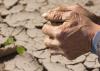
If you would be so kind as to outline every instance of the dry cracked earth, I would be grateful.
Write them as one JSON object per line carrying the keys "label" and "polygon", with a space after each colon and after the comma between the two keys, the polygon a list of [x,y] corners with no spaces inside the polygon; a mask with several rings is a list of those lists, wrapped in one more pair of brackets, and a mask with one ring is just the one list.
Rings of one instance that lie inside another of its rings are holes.
{"label": "dry cracked earth", "polygon": [[13,54],[5,57],[1,57],[0,60],[0,71],[99,71],[100,65],[98,61],[98,57],[90,52],[83,55],[79,57],[74,60],[69,60],[60,54],[56,55],[51,54],[56,52],[55,51],[47,49],[46,48],[43,42],[44,36],[46,36],[42,33],[41,29],[44,23],[45,25],[46,21],[46,20],[41,17],[41,13],[42,14],[52,8],[65,4],[69,5],[77,3],[81,4],[83,6],[92,12],[100,16],[100,11],[99,13],[100,7],[100,0],[63,0],[0,0],[0,37],[0,43],[4,42],[6,38],[13,35],[16,40],[15,44],[24,46],[27,50],[23,55],[18,55]]}

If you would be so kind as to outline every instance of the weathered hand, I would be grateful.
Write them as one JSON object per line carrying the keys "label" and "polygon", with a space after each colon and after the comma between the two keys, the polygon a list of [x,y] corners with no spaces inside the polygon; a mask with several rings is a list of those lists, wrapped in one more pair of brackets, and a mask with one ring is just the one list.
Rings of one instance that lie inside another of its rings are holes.
{"label": "weathered hand", "polygon": [[[100,29],[97,24],[93,23],[90,19],[83,14],[78,13],[73,11],[66,11],[65,13],[65,10],[63,14],[64,15],[60,14],[59,15],[55,13],[59,11],[59,8],[56,12],[55,9],[49,14],[48,15],[47,14],[48,18],[44,17],[48,20],[55,23],[60,23],[62,24],[58,26],[54,26],[51,24],[45,24],[42,30],[43,30],[43,31],[47,36],[46,40],[45,38],[45,43],[47,47],[53,48],[57,47],[55,48],[60,48],[64,51],[65,55],[68,59],[74,59],[79,56],[85,53],[90,51],[91,47],[91,40],[93,37],[95,33],[98,29]],[[49,15],[51,14],[54,13],[54,16],[49,17],[51,16]],[[63,16],[65,16],[64,20],[62,20]],[[61,17],[61,19],[60,19],[56,17]]]}

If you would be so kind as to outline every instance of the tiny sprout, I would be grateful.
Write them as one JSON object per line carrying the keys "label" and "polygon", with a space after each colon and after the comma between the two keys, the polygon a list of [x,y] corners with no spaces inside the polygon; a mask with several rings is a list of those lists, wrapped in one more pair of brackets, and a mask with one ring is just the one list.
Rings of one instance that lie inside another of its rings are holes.
{"label": "tiny sprout", "polygon": [[14,37],[11,36],[9,37],[8,38],[4,43],[5,47],[7,45],[13,44],[15,41]]}
{"label": "tiny sprout", "polygon": [[22,55],[26,50],[24,46],[19,45],[15,46],[17,47],[16,50],[19,55]]}

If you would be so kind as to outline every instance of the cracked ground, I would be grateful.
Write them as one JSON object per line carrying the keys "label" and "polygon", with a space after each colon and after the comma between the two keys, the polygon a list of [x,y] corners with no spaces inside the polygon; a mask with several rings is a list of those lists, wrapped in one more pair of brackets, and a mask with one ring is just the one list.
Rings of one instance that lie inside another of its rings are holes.
{"label": "cracked ground", "polygon": [[[16,39],[15,44],[24,46],[27,50],[23,55],[13,54],[5,57],[1,57],[0,60],[0,71],[99,71],[100,65],[98,61],[98,57],[90,52],[83,55],[82,55],[74,60],[69,60],[63,56],[59,54],[60,55],[55,55],[51,54],[56,52],[48,49],[47,50],[43,42],[44,36],[46,36],[42,33],[41,29],[44,23],[45,25],[46,21],[46,20],[41,17],[41,16],[43,13],[48,11],[48,10],[63,4],[68,5],[79,3],[90,11],[100,16],[100,11],[99,13],[100,7],[100,0],[62,0],[0,0],[0,44],[4,42],[7,37],[12,36]],[[12,46],[14,45],[9,45]]]}

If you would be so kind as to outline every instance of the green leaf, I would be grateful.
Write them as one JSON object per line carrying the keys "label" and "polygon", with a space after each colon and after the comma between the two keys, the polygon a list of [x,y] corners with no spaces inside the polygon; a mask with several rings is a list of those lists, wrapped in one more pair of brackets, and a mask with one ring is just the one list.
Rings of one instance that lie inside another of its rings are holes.
{"label": "green leaf", "polygon": [[7,37],[9,38],[4,42],[5,47],[7,45],[9,45],[15,42],[14,38],[10,36],[11,37]]}
{"label": "green leaf", "polygon": [[27,49],[23,48],[25,47],[20,45],[16,47],[18,48],[16,49],[18,54],[22,55],[26,50]]}

